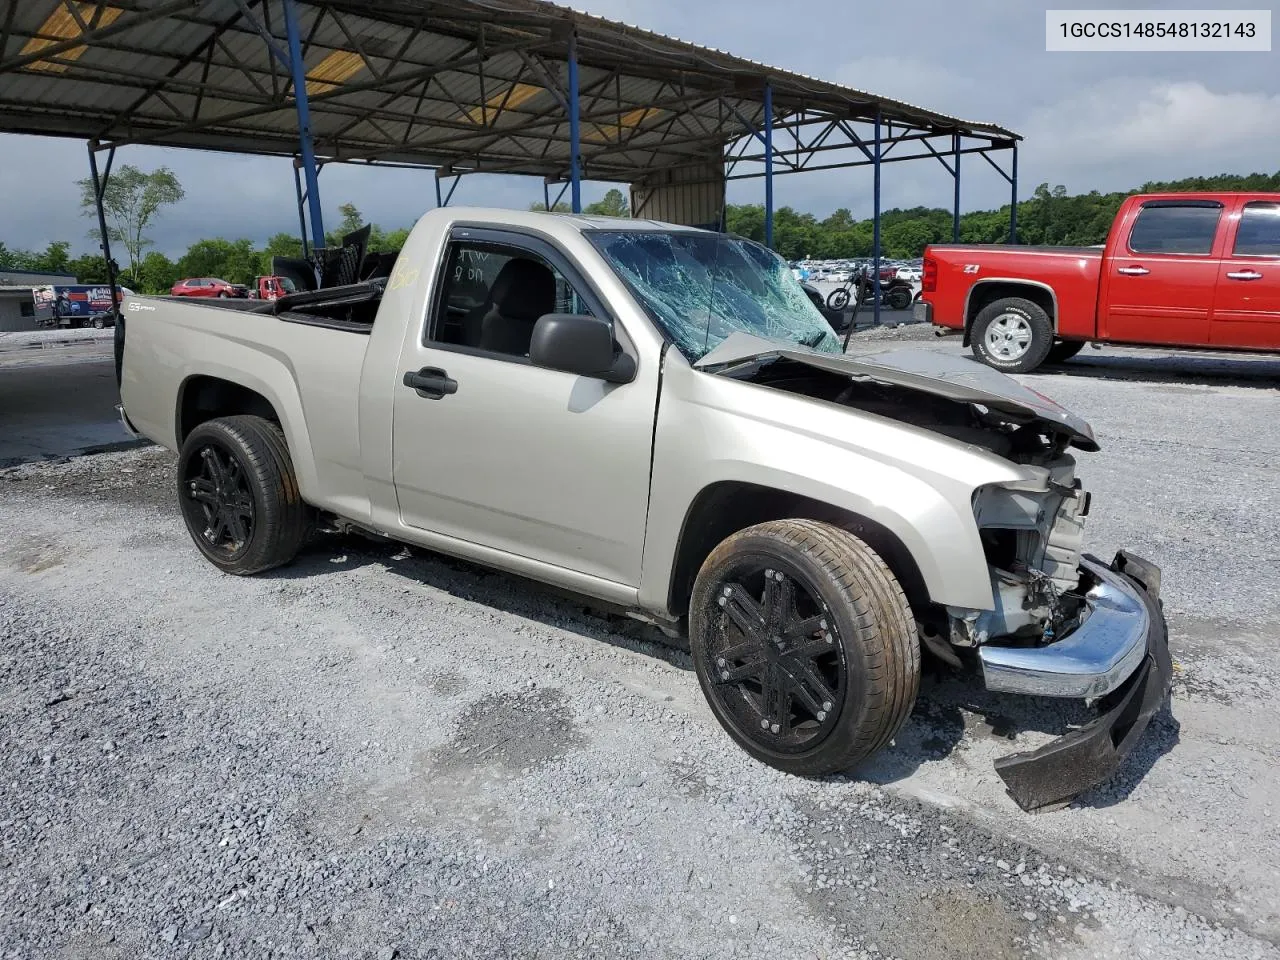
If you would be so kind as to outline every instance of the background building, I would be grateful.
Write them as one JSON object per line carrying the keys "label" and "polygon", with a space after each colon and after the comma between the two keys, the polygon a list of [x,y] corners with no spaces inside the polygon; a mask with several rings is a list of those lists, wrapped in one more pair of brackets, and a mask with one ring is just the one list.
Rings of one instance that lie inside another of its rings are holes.
{"label": "background building", "polygon": [[37,329],[32,288],[37,286],[75,284],[76,277],[68,274],[44,273],[0,268],[0,332]]}

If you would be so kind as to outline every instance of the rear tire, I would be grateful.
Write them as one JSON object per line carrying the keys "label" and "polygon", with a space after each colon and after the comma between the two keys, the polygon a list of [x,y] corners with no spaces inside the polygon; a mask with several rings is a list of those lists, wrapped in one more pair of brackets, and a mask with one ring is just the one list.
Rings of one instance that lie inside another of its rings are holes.
{"label": "rear tire", "polygon": [[791,774],[811,777],[850,769],[888,745],[910,713],[920,684],[920,647],[912,613],[901,587],[881,558],[849,531],[816,520],[792,519],[759,524],[730,536],[710,553],[696,579],[690,606],[690,645],[699,682],[717,720],[740,746],[758,760]]}
{"label": "rear tire", "polygon": [[910,290],[905,288],[896,288],[889,292],[886,302],[889,308],[895,310],[904,310],[910,307],[912,302],[912,294]]}
{"label": "rear tire", "polygon": [[1045,310],[1032,301],[1021,298],[1011,297],[994,301],[978,313],[971,330],[971,349],[975,357],[989,366],[1007,373],[1025,373],[1034,370],[1043,363],[1054,342],[1052,322]]}
{"label": "rear tire", "polygon": [[206,559],[225,572],[237,575],[251,575],[291,562],[311,530],[312,510],[302,499],[283,431],[277,424],[256,416],[238,415],[206,421],[193,429],[182,445],[178,463],[177,479],[179,502],[189,533]]}
{"label": "rear tire", "polygon": [[1067,362],[1079,353],[1085,345],[1084,341],[1056,341],[1048,352],[1045,363],[1058,364]]}

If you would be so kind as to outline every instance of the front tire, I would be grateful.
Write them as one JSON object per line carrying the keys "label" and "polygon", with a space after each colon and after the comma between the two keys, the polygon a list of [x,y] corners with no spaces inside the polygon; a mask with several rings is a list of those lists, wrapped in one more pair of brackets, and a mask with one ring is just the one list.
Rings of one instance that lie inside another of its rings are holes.
{"label": "front tire", "polygon": [[1034,370],[1044,362],[1054,342],[1052,322],[1044,309],[1032,301],[1021,298],[1002,298],[986,306],[978,313],[971,331],[971,349],[975,357],[989,366],[1007,373],[1025,373]]}
{"label": "front tire", "polygon": [[827,306],[833,310],[842,310],[848,305],[850,298],[850,294],[848,289],[843,287],[831,292],[827,298]]}
{"label": "front tire", "polygon": [[177,478],[179,502],[186,526],[202,555],[225,573],[251,575],[291,562],[310,530],[312,514],[301,495],[284,435],[279,425],[259,417],[240,415],[206,421],[193,429],[184,442],[179,456]]}
{"label": "front tire", "polygon": [[753,757],[788,773],[811,777],[848,770],[885,747],[904,723],[914,704],[920,677],[920,649],[912,613],[899,583],[879,556],[849,531],[818,521],[793,519],[762,523],[732,535],[711,552],[697,576],[690,605],[690,643],[698,679],[715,716],[732,738]]}

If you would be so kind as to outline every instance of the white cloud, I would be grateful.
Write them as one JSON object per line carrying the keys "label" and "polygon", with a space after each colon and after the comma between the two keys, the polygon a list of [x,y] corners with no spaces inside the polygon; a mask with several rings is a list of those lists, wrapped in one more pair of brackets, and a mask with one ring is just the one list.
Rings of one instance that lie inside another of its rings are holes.
{"label": "white cloud", "polygon": [[1048,106],[1034,110],[1020,128],[1026,137],[1027,170],[1031,176],[1067,183],[1070,188],[1105,187],[1097,182],[1101,170],[1105,179],[1129,187],[1147,180],[1190,175],[1275,170],[1274,131],[1280,127],[1280,96],[1253,92],[1213,92],[1202,82],[1173,82],[1116,78],[1076,93]]}

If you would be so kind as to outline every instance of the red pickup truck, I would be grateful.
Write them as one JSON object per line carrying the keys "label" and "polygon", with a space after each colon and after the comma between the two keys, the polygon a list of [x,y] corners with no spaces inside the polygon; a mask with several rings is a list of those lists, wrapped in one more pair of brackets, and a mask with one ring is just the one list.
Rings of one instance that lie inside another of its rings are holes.
{"label": "red pickup truck", "polygon": [[1280,352],[1280,194],[1219,193],[1139,194],[1123,202],[1103,247],[1047,247],[1008,245],[931,245],[925,249],[921,298],[915,308],[915,318],[933,323],[940,334],[961,332],[978,360],[1005,372],[1027,372],[1047,362],[1065,362],[1090,341],[1114,343]]}

